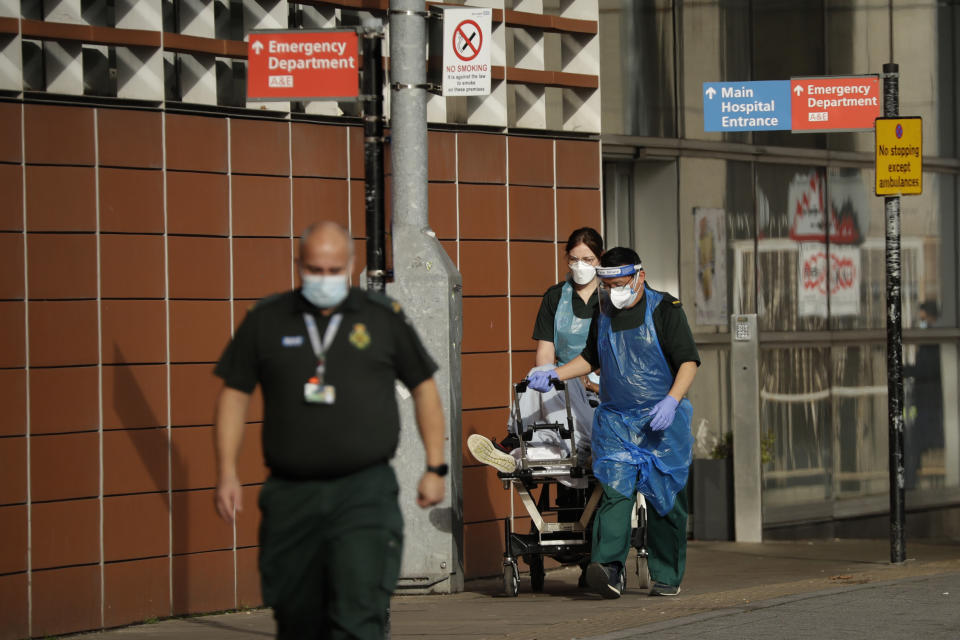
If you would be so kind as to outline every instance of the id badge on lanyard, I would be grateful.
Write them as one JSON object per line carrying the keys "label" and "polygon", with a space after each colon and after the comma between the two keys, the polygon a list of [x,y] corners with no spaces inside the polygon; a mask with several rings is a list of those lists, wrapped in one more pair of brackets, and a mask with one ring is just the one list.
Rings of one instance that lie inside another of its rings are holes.
{"label": "id badge on lanyard", "polygon": [[304,385],[304,401],[311,404],[317,404],[334,405],[336,396],[335,387],[324,382],[326,359],[326,354],[338,330],[342,317],[339,313],[332,316],[321,341],[315,318],[309,313],[304,313],[303,317],[310,340],[312,348],[317,359],[317,365],[315,373]]}

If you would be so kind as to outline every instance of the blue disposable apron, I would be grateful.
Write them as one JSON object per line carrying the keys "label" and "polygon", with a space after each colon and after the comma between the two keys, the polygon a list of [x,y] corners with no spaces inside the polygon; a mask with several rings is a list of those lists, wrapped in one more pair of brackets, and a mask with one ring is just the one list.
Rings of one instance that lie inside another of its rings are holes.
{"label": "blue disposable apron", "polygon": [[680,402],[673,421],[664,431],[649,430],[650,410],[667,395],[675,380],[661,348],[653,321],[653,312],[664,295],[645,286],[646,306],[644,324],[635,329],[613,332],[609,315],[604,312],[609,300],[602,300],[598,328],[598,346],[601,371],[601,403],[595,412],[592,437],[594,474],[600,482],[631,498],[638,491],[643,494],[661,516],[665,516],[672,509],[676,494],[685,487],[692,456],[693,437],[691,432],[692,404],[685,398]]}
{"label": "blue disposable apron", "polygon": [[554,344],[556,359],[560,367],[580,355],[586,345],[591,319],[578,318],[573,312],[572,297],[575,290],[568,279],[563,285],[560,300],[555,313],[554,332]]}

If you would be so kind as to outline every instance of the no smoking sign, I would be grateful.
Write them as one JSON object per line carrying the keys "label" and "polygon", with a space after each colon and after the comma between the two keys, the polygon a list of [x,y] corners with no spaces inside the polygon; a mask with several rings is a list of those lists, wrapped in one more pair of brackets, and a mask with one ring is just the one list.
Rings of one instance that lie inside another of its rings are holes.
{"label": "no smoking sign", "polygon": [[802,317],[827,317],[828,295],[830,314],[834,316],[854,316],[860,314],[861,272],[861,255],[859,246],[851,245],[831,245],[829,251],[824,243],[802,243],[799,249],[799,285],[797,293],[797,305],[798,315]]}
{"label": "no smoking sign", "polygon": [[470,8],[443,8],[443,56],[442,95],[449,96],[489,95],[491,86],[490,53],[490,40],[492,16],[492,9]]}
{"label": "no smoking sign", "polygon": [[455,55],[461,60],[468,62],[474,60],[480,53],[482,49],[483,39],[483,34],[481,29],[477,23],[471,19],[467,19],[458,24],[454,31],[454,37],[453,46]]}

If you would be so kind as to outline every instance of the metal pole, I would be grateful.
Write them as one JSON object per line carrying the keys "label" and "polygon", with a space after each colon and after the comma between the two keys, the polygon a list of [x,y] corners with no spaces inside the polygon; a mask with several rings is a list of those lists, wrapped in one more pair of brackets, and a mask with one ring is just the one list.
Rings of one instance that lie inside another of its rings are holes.
{"label": "metal pole", "polygon": [[427,42],[426,19],[427,14],[424,0],[391,0],[390,5],[391,116],[392,190],[393,225],[410,225],[420,229],[428,228],[428,170],[427,153],[428,147],[427,116],[426,65],[424,53]]}
{"label": "metal pole", "polygon": [[385,292],[386,267],[385,244],[383,134],[383,92],[382,29],[368,29],[364,31],[362,39],[364,90],[365,97],[363,110],[364,137],[365,192],[367,289],[381,293]]}
{"label": "metal pole", "polygon": [[[405,523],[402,569],[398,586],[404,593],[451,593],[463,590],[462,428],[461,409],[462,278],[430,227],[428,213],[427,46],[427,12],[424,0],[390,0],[390,66],[391,234],[393,275],[387,293],[401,304],[439,368],[435,378],[447,419],[445,433],[450,472],[447,478],[447,498],[427,515],[409,499],[400,501]],[[424,465],[423,450],[416,438],[403,438],[393,462],[403,496],[415,495]],[[400,400],[402,431],[406,432],[416,426],[413,402]]]}
{"label": "metal pole", "polygon": [[[901,235],[900,196],[889,196],[884,198],[886,227],[885,248],[886,260],[887,338],[887,362],[888,384],[890,513],[891,563],[902,563],[906,559],[904,533],[905,524],[904,459],[904,439],[902,339],[901,284],[901,260],[900,239]],[[898,65],[891,62],[883,65],[883,104],[885,117],[897,117],[899,113]]]}

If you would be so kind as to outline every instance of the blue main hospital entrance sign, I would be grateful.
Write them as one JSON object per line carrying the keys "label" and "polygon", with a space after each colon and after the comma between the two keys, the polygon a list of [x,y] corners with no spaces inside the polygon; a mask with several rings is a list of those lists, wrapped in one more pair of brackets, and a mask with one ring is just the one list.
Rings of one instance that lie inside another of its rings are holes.
{"label": "blue main hospital entrance sign", "polygon": [[703,83],[704,127],[705,131],[742,131],[791,130],[791,108],[790,81],[757,81],[755,82],[713,82]]}

